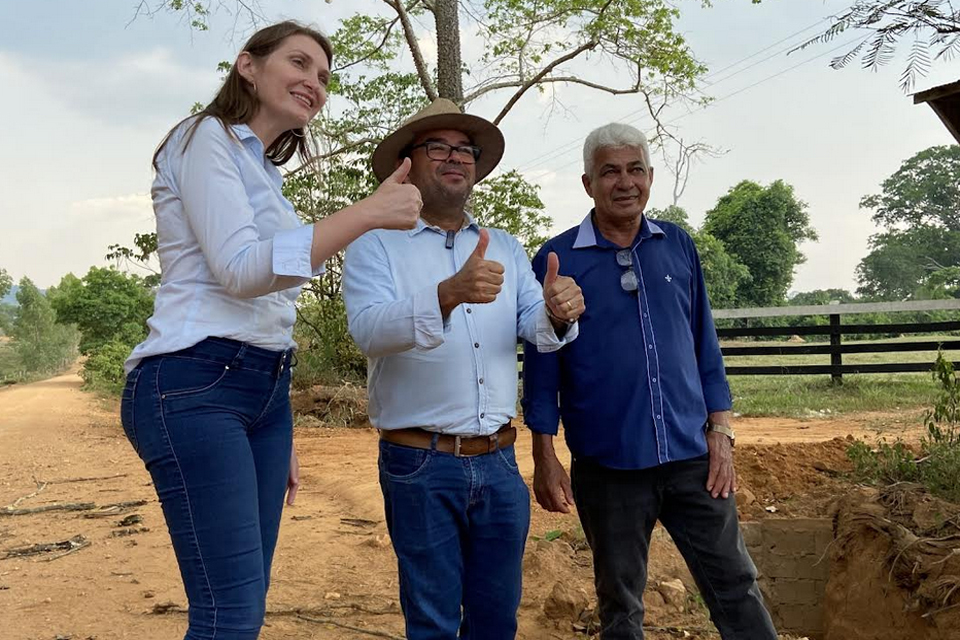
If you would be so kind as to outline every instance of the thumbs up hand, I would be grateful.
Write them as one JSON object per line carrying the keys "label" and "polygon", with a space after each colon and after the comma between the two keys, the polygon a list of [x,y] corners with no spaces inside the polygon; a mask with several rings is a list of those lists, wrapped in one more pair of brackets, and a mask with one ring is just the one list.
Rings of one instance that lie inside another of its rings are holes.
{"label": "thumbs up hand", "polygon": [[423,203],[419,189],[415,186],[406,182],[411,166],[410,158],[405,158],[394,173],[385,179],[377,190],[365,201],[369,205],[370,215],[370,228],[397,229],[411,229],[415,227],[421,211]]}
{"label": "thumbs up hand", "polygon": [[585,310],[585,304],[581,289],[572,278],[559,275],[559,258],[555,252],[549,252],[547,259],[547,269],[543,283],[543,294],[548,314],[556,327],[558,322],[564,324],[570,324],[577,320]]}
{"label": "thumbs up hand", "polygon": [[489,242],[489,231],[481,228],[479,240],[475,249],[459,271],[452,277],[440,283],[438,293],[442,313],[445,318],[457,305],[465,303],[477,303],[484,304],[493,302],[499,293],[504,281],[504,266],[496,261],[486,260],[485,255]]}

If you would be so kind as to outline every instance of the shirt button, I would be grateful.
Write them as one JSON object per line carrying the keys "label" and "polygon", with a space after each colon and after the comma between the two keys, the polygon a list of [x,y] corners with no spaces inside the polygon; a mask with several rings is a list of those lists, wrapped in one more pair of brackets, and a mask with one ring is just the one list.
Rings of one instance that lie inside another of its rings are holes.
{"label": "shirt button", "polygon": [[479,384],[483,385],[482,384],[484,383],[484,379],[483,378],[479,378]]}
{"label": "shirt button", "polygon": [[479,346],[480,346],[478,342],[475,342],[474,345],[475,348],[479,348]]}
{"label": "shirt button", "polygon": [[649,346],[648,344],[648,349],[653,349],[653,345],[651,343]]}
{"label": "shirt button", "polygon": [[466,310],[466,314],[467,312],[468,314],[472,313],[472,309],[471,308],[467,308]]}
{"label": "shirt button", "polygon": [[659,420],[661,419],[661,415],[657,415],[656,417],[658,421]]}
{"label": "shirt button", "polygon": [[481,413],[480,416],[481,419],[485,417],[485,413]]}
{"label": "shirt button", "polygon": [[657,382],[657,378],[655,377],[651,380],[655,383]]}
{"label": "shirt button", "polygon": [[643,317],[648,317],[648,315],[645,311],[643,314]]}

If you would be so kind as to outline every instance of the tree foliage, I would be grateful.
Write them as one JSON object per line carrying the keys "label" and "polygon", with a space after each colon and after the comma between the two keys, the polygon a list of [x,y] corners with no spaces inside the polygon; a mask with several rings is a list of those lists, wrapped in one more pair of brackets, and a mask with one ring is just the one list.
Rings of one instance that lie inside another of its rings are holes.
{"label": "tree foliage", "polygon": [[85,354],[90,354],[107,343],[120,342],[131,348],[146,336],[146,320],[153,310],[153,296],[138,276],[126,274],[112,268],[92,267],[88,273],[81,279],[70,273],[62,279],[59,285],[49,292],[50,301],[60,323],[74,323],[81,332],[80,351]]}
{"label": "tree foliage", "polygon": [[18,306],[11,333],[21,365],[26,372],[43,374],[59,371],[66,367],[76,356],[77,333],[75,328],[57,323],[56,314],[46,296],[27,278],[23,278],[19,283],[17,294]]}
{"label": "tree foliage", "polygon": [[960,232],[960,145],[948,145],[931,147],[918,153],[904,162],[899,169],[882,183],[880,194],[866,196],[861,199],[860,208],[876,210],[871,219],[878,225],[889,228],[934,227],[953,232]]}
{"label": "tree foliage", "polygon": [[895,60],[897,48],[903,40],[908,40],[910,47],[900,81],[903,91],[909,91],[913,86],[917,76],[925,76],[935,60],[949,61],[960,52],[960,5],[955,5],[953,0],[855,0],[848,9],[835,16],[831,25],[826,31],[801,45],[797,49],[803,49],[813,44],[829,42],[848,31],[867,32],[861,39],[843,54],[832,59],[830,65],[835,69],[843,68],[859,57],[863,68],[874,70]]}
{"label": "tree foliage", "polygon": [[0,268],[0,299],[4,298],[8,294],[12,287],[13,279],[5,269]]}
{"label": "tree foliage", "polygon": [[881,193],[867,196],[861,200],[861,208],[874,210],[872,220],[885,229],[870,238],[870,252],[857,266],[858,291],[862,296],[879,299],[895,299],[937,297],[950,294],[949,279],[942,270],[960,266],[960,146],[936,146],[922,151],[905,161],[897,171],[881,184]]}
{"label": "tree foliage", "polygon": [[797,199],[791,186],[778,180],[765,187],[754,182],[745,180],[729,190],[707,214],[702,230],[720,240],[725,248],[737,261],[746,266],[752,279],[749,287],[742,287],[737,297],[738,306],[774,306],[782,304],[793,278],[795,268],[805,260],[797,245],[804,241],[817,239],[817,233],[810,225],[806,204]]}

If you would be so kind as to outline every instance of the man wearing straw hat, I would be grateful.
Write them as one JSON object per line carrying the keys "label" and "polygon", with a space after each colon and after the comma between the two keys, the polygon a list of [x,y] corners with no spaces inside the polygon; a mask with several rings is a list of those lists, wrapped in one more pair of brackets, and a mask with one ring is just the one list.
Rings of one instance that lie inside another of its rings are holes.
{"label": "man wearing straw hat", "polygon": [[451,101],[439,98],[382,141],[373,155],[373,169],[381,182],[409,162],[408,181],[419,188],[423,202],[420,221],[413,230],[366,233],[347,249],[344,273],[344,293],[350,332],[368,359],[369,418],[381,433],[379,467],[387,524],[398,559],[401,601],[409,640],[466,638],[500,640],[514,638],[521,587],[521,561],[529,523],[529,492],[518,471],[514,451],[516,430],[511,424],[517,401],[516,343],[518,334],[544,351],[555,351],[578,335],[576,320],[585,309],[580,289],[572,279],[559,276],[555,255],[541,288],[519,241],[500,229],[481,229],[465,208],[473,186],[493,170],[503,154],[504,138],[496,126],[484,119],[462,113]]}

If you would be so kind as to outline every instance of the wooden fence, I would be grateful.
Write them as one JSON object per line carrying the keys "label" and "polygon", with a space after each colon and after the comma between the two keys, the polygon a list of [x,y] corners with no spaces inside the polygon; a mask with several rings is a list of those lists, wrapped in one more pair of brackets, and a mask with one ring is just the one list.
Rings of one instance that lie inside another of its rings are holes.
{"label": "wooden fence", "polygon": [[[960,331],[960,320],[951,321],[874,324],[842,324],[841,316],[853,314],[960,310],[960,300],[947,300],[876,303],[856,303],[809,306],[716,310],[713,315],[715,319],[737,319],[810,316],[829,316],[829,324],[816,326],[758,327],[721,328],[716,331],[721,339],[744,337],[811,336],[829,336],[829,344],[814,345],[778,343],[746,346],[722,346],[723,356],[786,356],[820,354],[830,356],[830,365],[787,364],[748,366],[726,366],[727,375],[818,375],[829,374],[835,382],[841,382],[844,374],[919,372],[932,370],[933,362],[901,362],[862,364],[843,364],[843,354],[884,353],[896,353],[945,350],[960,350],[960,339],[938,340],[920,339],[903,342],[874,342],[854,344],[843,344],[843,336],[863,334],[916,334]],[[954,366],[960,368],[960,362],[954,362]]]}
{"label": "wooden fence", "polygon": [[[869,334],[916,334],[960,331],[960,320],[951,321],[874,324],[842,324],[841,316],[854,314],[960,310],[960,299],[948,300],[842,304],[713,310],[714,320],[809,316],[828,316],[830,324],[815,326],[756,327],[719,328],[717,332],[719,339],[791,336],[829,336],[829,344],[797,344],[777,342],[745,346],[720,346],[724,356],[763,356],[830,355],[830,365],[790,364],[744,366],[726,366],[727,375],[830,375],[835,382],[841,382],[844,374],[896,373],[931,371],[934,362],[903,362],[860,364],[843,364],[843,354],[920,352],[925,351],[960,351],[960,339],[938,340],[920,339],[904,342],[874,342],[854,344],[843,344],[843,336]],[[523,356],[521,348],[517,357],[521,365]],[[954,366],[960,370],[960,361],[954,361]]]}

